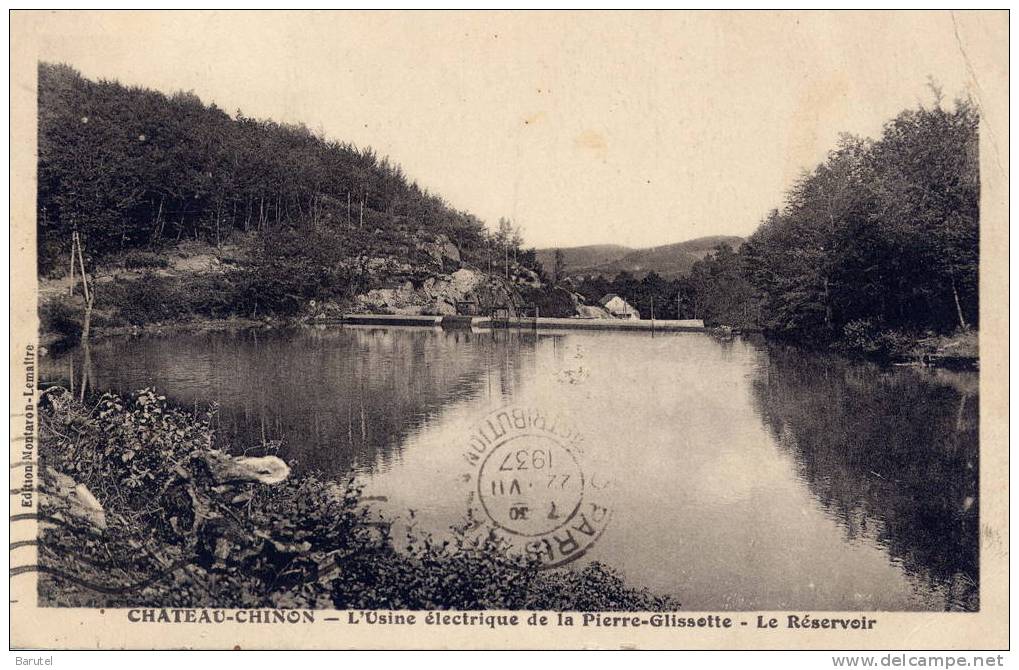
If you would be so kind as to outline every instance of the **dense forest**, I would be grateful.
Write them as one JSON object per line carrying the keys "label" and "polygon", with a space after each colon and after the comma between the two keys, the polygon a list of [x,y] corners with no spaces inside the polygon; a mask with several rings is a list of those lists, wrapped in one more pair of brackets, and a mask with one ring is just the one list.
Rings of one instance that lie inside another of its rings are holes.
{"label": "dense forest", "polygon": [[798,181],[782,210],[771,213],[740,251],[741,274],[756,288],[760,297],[759,322],[770,331],[796,333],[812,339],[828,339],[854,324],[870,323],[898,329],[944,331],[977,325],[978,313],[979,199],[978,115],[972,104],[960,100],[951,111],[937,105],[906,111],[887,124],[879,140],[871,142],[845,136],[824,163]]}
{"label": "dense forest", "polygon": [[653,297],[658,318],[702,318],[709,324],[727,324],[809,343],[857,343],[865,348],[884,340],[969,329],[978,326],[979,195],[978,112],[969,101],[958,100],[951,109],[942,105],[940,92],[935,89],[936,104],[905,111],[888,123],[877,141],[844,135],[825,161],[798,179],[781,208],[771,212],[737,252],[724,245],[694,265],[690,275],[666,282],[652,273],[639,282],[626,272],[611,280],[584,278],[577,290],[589,297],[612,291],[624,296],[648,318]]}
{"label": "dense forest", "polygon": [[476,216],[456,210],[406,177],[399,166],[369,149],[325,139],[302,125],[288,125],[245,117],[239,110],[233,117],[191,93],[166,94],[109,81],[91,82],[68,65],[39,65],[38,94],[39,113],[38,214],[40,272],[60,271],[68,256],[73,228],[86,235],[89,254],[96,259],[128,250],[158,248],[162,243],[191,239],[218,243],[235,231],[252,232],[277,244],[278,238],[297,235],[301,247],[314,248],[328,235],[327,250],[337,255],[359,255],[366,246],[382,247],[381,252],[397,252],[402,243],[442,236],[455,244],[462,256],[480,266],[505,260],[506,252],[519,254],[520,236],[510,225],[491,235]]}

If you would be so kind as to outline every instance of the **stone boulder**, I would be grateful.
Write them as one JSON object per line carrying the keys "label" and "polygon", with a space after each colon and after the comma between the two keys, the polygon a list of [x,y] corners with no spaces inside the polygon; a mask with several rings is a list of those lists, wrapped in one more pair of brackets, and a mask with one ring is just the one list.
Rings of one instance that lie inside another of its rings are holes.
{"label": "stone boulder", "polygon": [[[107,527],[105,512],[102,506],[84,484],[77,483],[70,477],[47,467],[40,492],[41,507],[48,516],[67,522],[75,521],[83,523],[94,531],[104,531]],[[47,525],[44,521],[43,526]]]}
{"label": "stone boulder", "polygon": [[356,297],[357,309],[369,312],[383,310],[397,312],[408,307],[422,304],[422,297],[411,282],[407,281],[395,287],[373,289]]}
{"label": "stone boulder", "polygon": [[439,235],[434,240],[418,242],[417,246],[418,250],[426,254],[441,269],[447,270],[458,267],[461,262],[461,256],[458,248],[444,235]]}
{"label": "stone boulder", "polygon": [[614,317],[605,309],[599,306],[579,305],[577,309],[577,315],[579,318],[592,319],[613,319]]}
{"label": "stone boulder", "polygon": [[287,479],[291,471],[289,467],[283,460],[275,456],[249,457],[232,456],[221,451],[213,450],[204,455],[204,459],[214,480],[219,484],[233,483],[254,482],[266,484],[277,484]]}

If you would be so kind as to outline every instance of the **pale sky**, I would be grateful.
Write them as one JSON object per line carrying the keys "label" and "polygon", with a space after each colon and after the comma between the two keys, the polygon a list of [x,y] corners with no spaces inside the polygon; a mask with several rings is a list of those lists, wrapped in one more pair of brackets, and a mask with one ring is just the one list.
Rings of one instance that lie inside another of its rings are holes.
{"label": "pale sky", "polygon": [[[473,212],[493,226],[501,215],[522,225],[526,244],[540,247],[606,243],[648,247],[713,234],[749,235],[769,209],[778,205],[797,173],[821,160],[843,131],[876,137],[884,121],[930,97],[925,81],[933,75],[950,98],[980,89],[969,74],[949,13],[474,13],[35,13],[25,23],[39,35],[40,60],[70,63],[89,78],[107,78],[164,91],[191,90],[230,113],[304,124],[330,137],[372,147],[401,164],[407,174],[457,208]],[[998,59],[1007,67],[1007,15],[955,15],[966,55],[981,68]]]}

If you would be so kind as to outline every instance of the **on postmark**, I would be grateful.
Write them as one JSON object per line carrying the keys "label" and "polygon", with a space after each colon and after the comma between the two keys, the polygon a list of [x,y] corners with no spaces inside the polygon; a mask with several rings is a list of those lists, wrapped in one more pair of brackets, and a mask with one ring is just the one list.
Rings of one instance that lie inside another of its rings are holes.
{"label": "on postmark", "polygon": [[467,441],[463,456],[471,468],[465,479],[470,482],[469,502],[486,522],[513,547],[539,560],[542,568],[556,567],[582,557],[602,535],[612,515],[602,494],[607,482],[584,468],[583,435],[560,415],[547,413],[535,408],[511,406],[492,411],[476,425]]}

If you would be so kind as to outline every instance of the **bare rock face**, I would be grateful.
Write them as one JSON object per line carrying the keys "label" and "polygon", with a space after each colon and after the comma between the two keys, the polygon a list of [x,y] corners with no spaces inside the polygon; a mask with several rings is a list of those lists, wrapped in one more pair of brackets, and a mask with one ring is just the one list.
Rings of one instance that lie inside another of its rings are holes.
{"label": "bare rock face", "polygon": [[476,293],[485,280],[485,275],[479,271],[463,268],[447,276],[441,276],[430,278],[423,284],[422,291],[427,302],[427,312],[439,315],[451,315],[457,313],[456,306],[458,302],[477,302]]}
{"label": "bare rock face", "polygon": [[500,278],[487,275],[479,271],[464,268],[452,273],[448,279],[442,278],[428,288],[434,314],[455,314],[457,302],[471,303],[478,314],[487,314],[496,308],[508,308],[513,314],[519,301],[508,282]]}
{"label": "bare rock face", "polygon": [[220,484],[231,483],[254,482],[272,485],[280,483],[288,478],[291,470],[283,460],[274,456],[252,457],[243,457],[231,456],[220,451],[214,449],[203,456],[215,481]]}
{"label": "bare rock face", "polygon": [[442,253],[444,259],[450,262],[459,264],[461,261],[461,256],[458,248],[451,242],[447,240],[442,246]]}
{"label": "bare rock face", "polygon": [[474,269],[461,268],[449,274],[440,274],[427,278],[418,289],[409,281],[395,287],[374,289],[357,297],[357,310],[369,312],[384,310],[389,313],[404,314],[452,315],[457,313],[457,303],[470,303],[479,314],[487,314],[495,307],[509,306],[511,311],[518,302],[512,286],[501,278],[493,277]]}
{"label": "bare rock face", "polygon": [[357,297],[358,306],[369,311],[383,309],[395,311],[408,306],[419,304],[420,297],[415,290],[413,284],[406,281],[403,285],[391,288],[383,288],[373,289]]}
{"label": "bare rock face", "polygon": [[95,530],[104,531],[107,527],[104,509],[85,485],[76,482],[70,477],[46,467],[46,474],[40,494],[42,507],[49,516],[68,522],[73,520],[83,522]]}
{"label": "bare rock face", "polygon": [[611,318],[610,314],[600,306],[589,306],[585,304],[584,296],[574,291],[566,285],[534,287],[520,286],[518,292],[521,298],[525,316],[533,316],[536,310],[541,317],[594,319],[595,318]]}
{"label": "bare rock face", "polygon": [[422,288],[428,297],[455,301],[464,299],[480,285],[485,279],[485,275],[479,271],[463,268],[445,276],[434,277],[426,280]]}
{"label": "bare rock face", "polygon": [[429,315],[444,316],[457,314],[457,309],[455,305],[445,301],[446,300],[435,300],[433,303],[423,308],[421,313],[426,313]]}
{"label": "bare rock face", "polygon": [[459,250],[445,235],[440,235],[433,241],[421,242],[417,245],[419,250],[427,254],[431,259],[435,263],[442,269],[449,270],[459,266],[461,262],[461,258]]}
{"label": "bare rock face", "polygon": [[579,305],[577,309],[577,316],[581,318],[594,319],[613,319],[614,317],[606,310],[600,306]]}

